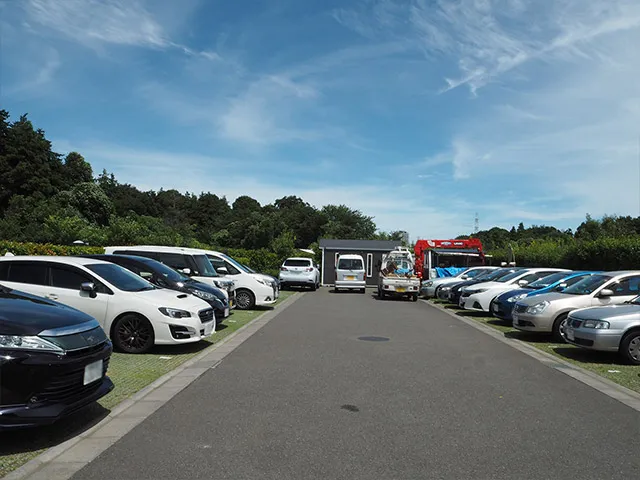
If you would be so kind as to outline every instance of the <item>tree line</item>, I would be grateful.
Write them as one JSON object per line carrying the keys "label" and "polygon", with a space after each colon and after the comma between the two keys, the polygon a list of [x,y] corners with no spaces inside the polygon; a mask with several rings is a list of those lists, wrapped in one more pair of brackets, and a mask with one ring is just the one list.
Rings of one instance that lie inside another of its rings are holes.
{"label": "tree line", "polygon": [[351,239],[378,239],[401,240],[404,232],[383,232],[378,230],[373,218],[345,205],[326,205],[319,209],[296,196],[286,196],[266,205],[247,195],[241,196],[230,203],[225,196],[210,192],[182,193],[174,189],[142,191],[133,185],[118,181],[114,174],[104,170],[95,177],[91,166],[79,152],[71,152],[65,156],[54,152],[42,129],[36,129],[25,114],[12,122],[7,110],[0,110],[0,231],[0,240],[68,245],[77,240],[96,246],[111,244],[207,245],[221,247],[282,251],[313,246],[321,237]]}

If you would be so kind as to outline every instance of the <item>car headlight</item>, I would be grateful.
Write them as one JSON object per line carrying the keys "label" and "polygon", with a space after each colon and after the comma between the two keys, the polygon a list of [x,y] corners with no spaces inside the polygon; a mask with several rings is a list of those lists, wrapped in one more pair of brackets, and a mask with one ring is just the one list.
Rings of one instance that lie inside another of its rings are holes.
{"label": "car headlight", "polygon": [[442,286],[441,285],[440,290],[443,291],[451,290],[451,287],[447,286]]}
{"label": "car headlight", "polygon": [[180,318],[186,318],[191,317],[191,313],[187,311],[179,309],[176,309],[168,307],[160,307],[158,310],[163,314],[168,317],[177,319]]}
{"label": "car headlight", "polygon": [[611,327],[610,326],[609,322],[598,320],[587,320],[583,323],[582,327],[586,328],[599,329],[608,329]]}
{"label": "car headlight", "polygon": [[200,298],[207,300],[213,300],[217,298],[214,294],[207,292],[199,290],[192,290],[190,293]]}
{"label": "car headlight", "polygon": [[42,338],[35,336],[0,335],[0,351],[4,349],[21,350],[30,350],[54,352],[60,354],[64,354],[64,350],[60,347]]}
{"label": "car headlight", "polygon": [[507,302],[512,303],[516,302],[521,299],[526,297],[528,295],[525,293],[517,295],[511,297],[507,299]]}
{"label": "car headlight", "polygon": [[431,287],[433,285],[433,281],[429,281],[425,283],[424,286],[425,287]]}
{"label": "car headlight", "polygon": [[488,289],[486,288],[484,289],[470,290],[466,290],[466,293],[468,293],[472,295],[486,292]]}
{"label": "car headlight", "polygon": [[548,301],[545,301],[538,303],[527,308],[526,313],[530,314],[535,315],[542,313],[547,307],[550,303]]}

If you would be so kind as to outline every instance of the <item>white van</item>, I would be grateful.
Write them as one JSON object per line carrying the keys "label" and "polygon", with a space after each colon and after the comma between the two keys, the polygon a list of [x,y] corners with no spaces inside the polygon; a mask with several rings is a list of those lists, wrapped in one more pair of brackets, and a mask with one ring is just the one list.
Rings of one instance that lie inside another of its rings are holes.
{"label": "white van", "polygon": [[229,303],[231,308],[235,308],[235,282],[218,274],[211,264],[211,263],[203,253],[195,253],[186,248],[178,247],[140,245],[136,246],[115,246],[105,247],[105,254],[135,255],[154,259],[168,266],[185,274],[194,279],[216,287],[223,291]]}
{"label": "white van", "polygon": [[206,255],[218,274],[222,275],[226,278],[232,278],[235,282],[235,292],[237,309],[250,309],[256,306],[266,306],[274,304],[279,296],[279,288],[276,281],[272,277],[258,273],[252,273],[241,264],[224,253],[208,250],[188,248],[182,250],[196,254],[202,254]]}
{"label": "white van", "polygon": [[214,311],[207,302],[193,295],[157,287],[130,271],[116,264],[90,258],[55,256],[14,256],[0,258],[0,280],[5,286],[53,300],[74,308],[96,318],[117,349],[124,352],[140,354],[146,352],[155,345],[167,345],[197,342],[210,335],[215,331]]}
{"label": "white van", "polygon": [[366,275],[363,256],[355,254],[344,254],[338,256],[338,260],[336,266],[336,273],[335,290],[336,292],[342,289],[357,289],[362,293],[366,293]]}

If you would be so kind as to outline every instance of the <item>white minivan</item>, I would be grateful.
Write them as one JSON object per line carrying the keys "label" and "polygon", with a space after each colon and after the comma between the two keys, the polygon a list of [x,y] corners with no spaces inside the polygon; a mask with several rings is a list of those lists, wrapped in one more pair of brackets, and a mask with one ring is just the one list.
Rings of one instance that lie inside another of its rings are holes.
{"label": "white minivan", "polygon": [[0,258],[0,281],[2,285],[62,303],[94,317],[109,336],[117,349],[127,353],[145,353],[155,345],[181,344],[197,342],[215,332],[214,311],[207,302],[193,295],[157,287],[126,269],[113,263],[90,258],[53,256],[13,256]]}
{"label": "white minivan", "polygon": [[218,274],[222,275],[226,278],[232,278],[235,282],[235,288],[236,304],[238,309],[251,309],[257,306],[266,306],[274,304],[279,297],[279,288],[276,281],[272,277],[258,273],[252,273],[239,262],[225,254],[220,252],[210,250],[187,248],[182,249],[195,254],[205,254],[208,258]]}
{"label": "white minivan", "polygon": [[362,293],[366,293],[366,274],[364,264],[364,260],[361,255],[353,254],[344,254],[338,256],[338,260],[336,266],[336,273],[335,290],[336,292],[342,289],[354,289],[358,290]]}

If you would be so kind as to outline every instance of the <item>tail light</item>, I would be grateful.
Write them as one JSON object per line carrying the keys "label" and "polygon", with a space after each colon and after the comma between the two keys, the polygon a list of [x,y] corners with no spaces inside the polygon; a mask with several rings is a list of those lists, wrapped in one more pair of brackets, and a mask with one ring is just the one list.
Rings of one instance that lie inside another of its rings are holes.
{"label": "tail light", "polygon": [[305,270],[308,272],[313,272],[314,269],[311,267],[310,267]]}
{"label": "tail light", "polygon": [[289,270],[285,267],[281,267],[280,270],[283,271],[287,271]]}

